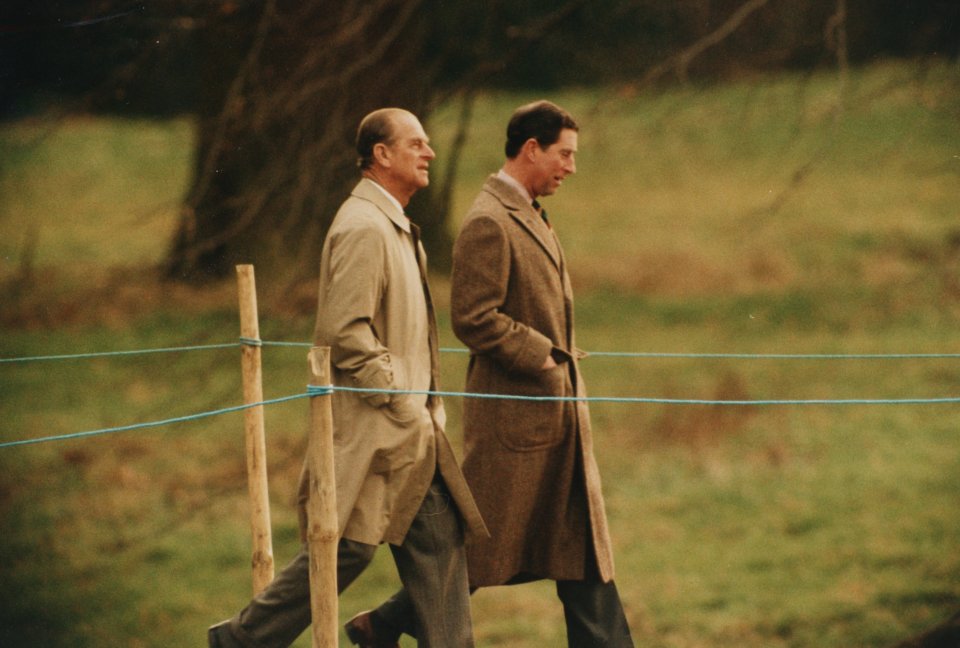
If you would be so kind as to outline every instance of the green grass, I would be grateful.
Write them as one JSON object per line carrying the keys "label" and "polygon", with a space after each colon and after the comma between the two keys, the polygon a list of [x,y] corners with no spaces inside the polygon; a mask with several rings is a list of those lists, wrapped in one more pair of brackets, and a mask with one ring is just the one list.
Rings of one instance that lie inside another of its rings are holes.
{"label": "green grass", "polygon": [[191,167],[193,127],[186,119],[167,122],[70,118],[61,123],[29,120],[4,126],[0,138],[0,271],[7,271],[20,261],[32,236],[36,239],[36,253],[33,262],[39,266],[65,266],[138,265],[158,263],[167,250]]}
{"label": "green grass", "polygon": [[[706,88],[686,87],[655,95],[619,88],[568,90],[551,97],[574,112],[582,126],[577,175],[545,204],[565,245],[577,292],[578,344],[586,350],[712,353],[945,353],[959,350],[960,89],[955,65],[881,64],[853,72],[843,114],[834,116],[838,87],[834,75],[780,76]],[[596,404],[591,408],[622,593],[637,644],[665,648],[887,646],[960,608],[959,453],[955,405],[738,407]],[[7,646],[203,646],[205,626],[231,615],[247,601],[251,588],[241,414],[232,414],[174,426],[0,450],[0,574],[0,644]],[[58,126],[19,122],[0,127],[0,279],[17,300],[5,300],[0,357],[151,348],[233,341],[239,331],[231,285],[193,292],[158,284],[137,269],[160,261],[190,171],[191,124],[75,119]],[[192,414],[240,402],[239,350],[0,365],[0,441],[60,434]],[[592,357],[583,364],[591,395],[712,399],[908,398],[960,395],[957,359],[824,361]],[[550,582],[479,591],[472,602],[479,646],[564,646],[562,613]],[[304,446],[306,400],[266,408],[275,557],[281,567],[297,549],[294,491]],[[480,97],[454,199],[457,222],[485,176],[499,166],[503,124],[511,109],[533,95],[493,94]],[[265,397],[302,393],[307,376],[304,348],[264,348]],[[342,619],[390,594],[398,583],[388,551],[382,549],[370,570],[339,600]],[[260,322],[264,339],[307,341],[313,313],[263,298]],[[457,110],[446,106],[427,124],[442,159]],[[15,285],[30,229],[37,228],[33,284]],[[467,358],[461,354],[443,355],[443,385],[459,390]],[[445,277],[435,277],[444,346],[457,345],[449,330]],[[461,403],[449,399],[450,433],[459,442]]]}
{"label": "green grass", "polygon": [[[567,181],[559,195],[544,201],[569,255],[575,280],[584,288],[607,283],[630,291],[671,296],[781,291],[794,286],[821,287],[826,280],[886,285],[929,280],[929,257],[956,256],[958,115],[956,70],[946,65],[933,68],[923,77],[910,67],[881,65],[854,75],[842,115],[833,114],[839,91],[832,76],[789,76],[704,89],[695,87],[627,98],[614,90],[587,90],[554,97],[578,116],[581,126],[578,173]],[[462,217],[484,175],[497,168],[502,154],[502,122],[516,104],[535,97],[490,96],[479,99],[456,196],[455,218]],[[457,114],[452,110],[436,117],[442,159],[444,138]]]}

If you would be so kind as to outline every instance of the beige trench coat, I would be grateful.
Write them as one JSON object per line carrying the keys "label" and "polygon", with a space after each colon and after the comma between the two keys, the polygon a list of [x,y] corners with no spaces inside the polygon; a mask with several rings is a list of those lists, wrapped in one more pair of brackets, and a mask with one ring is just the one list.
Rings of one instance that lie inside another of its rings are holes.
{"label": "beige trench coat", "polygon": [[[465,474],[491,536],[467,543],[471,586],[486,586],[534,578],[583,579],[591,545],[601,580],[612,580],[614,567],[598,468],[593,453],[589,413],[587,403],[469,399],[464,400]],[[455,244],[453,260],[451,315],[455,334],[472,350],[465,389],[470,392],[539,396],[586,396],[573,333],[573,296],[559,239],[519,191],[492,175],[471,207]],[[556,368],[544,371],[540,369],[549,353],[566,361]]]}
{"label": "beige trench coat", "polygon": [[[362,179],[336,214],[324,243],[321,259],[315,345],[330,346],[334,385],[390,390],[428,391],[437,389],[438,365],[437,329],[427,281],[425,256],[417,229],[371,180]],[[445,413],[440,397],[414,394],[335,392],[333,398],[334,450],[339,528],[343,538],[371,544],[401,544],[434,476],[438,467],[465,523],[466,533],[487,533],[444,431]],[[306,472],[301,479],[301,523],[307,480]]]}

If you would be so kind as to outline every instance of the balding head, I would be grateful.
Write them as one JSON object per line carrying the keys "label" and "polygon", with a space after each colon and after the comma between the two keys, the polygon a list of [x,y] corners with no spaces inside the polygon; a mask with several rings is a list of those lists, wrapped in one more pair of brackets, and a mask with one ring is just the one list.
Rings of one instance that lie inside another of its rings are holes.
{"label": "balding head", "polygon": [[398,108],[383,108],[371,112],[362,119],[358,129],[356,140],[356,148],[358,155],[358,165],[362,172],[367,170],[373,165],[373,151],[375,146],[380,143],[390,144],[394,137],[396,121],[403,115],[413,116],[411,112]]}
{"label": "balding head", "polygon": [[377,183],[400,202],[401,206],[406,206],[413,194],[429,184],[429,165],[436,155],[429,145],[429,139],[417,117],[409,111],[397,108],[387,108],[372,112],[362,120],[358,130],[357,139],[358,164],[364,177]]}

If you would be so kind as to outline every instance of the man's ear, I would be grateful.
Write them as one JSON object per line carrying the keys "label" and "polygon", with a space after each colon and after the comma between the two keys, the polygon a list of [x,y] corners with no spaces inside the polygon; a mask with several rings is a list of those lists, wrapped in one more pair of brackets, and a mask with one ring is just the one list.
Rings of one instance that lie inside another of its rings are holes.
{"label": "man's ear", "polygon": [[535,153],[541,150],[539,144],[535,138],[530,138],[521,146],[521,154],[531,161],[535,159]]}
{"label": "man's ear", "polygon": [[385,143],[381,142],[374,145],[372,152],[374,160],[381,166],[389,167],[391,159],[389,147]]}

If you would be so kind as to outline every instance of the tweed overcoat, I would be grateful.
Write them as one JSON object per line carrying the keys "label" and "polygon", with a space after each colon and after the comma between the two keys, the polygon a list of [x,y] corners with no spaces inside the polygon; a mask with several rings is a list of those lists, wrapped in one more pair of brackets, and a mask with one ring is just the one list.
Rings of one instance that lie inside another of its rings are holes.
{"label": "tweed overcoat", "polygon": [[[362,179],[339,209],[326,236],[321,257],[315,345],[330,347],[334,385],[385,390],[436,391],[438,383],[438,352],[435,316],[427,282],[426,261],[418,230],[370,179]],[[335,392],[333,398],[334,454],[339,531],[344,538],[375,545],[384,542],[401,544],[438,467],[460,512],[467,533],[487,533],[444,430],[445,414],[441,399],[433,395]],[[305,467],[300,483],[301,531],[309,476]]]}
{"label": "tweed overcoat", "polygon": [[[598,468],[594,457],[588,407],[585,402],[531,401],[468,398],[464,400],[464,472],[491,537],[471,539],[467,546],[471,585],[477,587],[541,578],[572,580],[595,577],[586,567],[592,549],[601,581],[613,579],[614,566]],[[455,333],[471,352],[465,389],[470,392],[535,396],[586,396],[574,340],[572,291],[560,243],[553,231],[520,191],[496,176],[491,176],[470,208],[454,246],[450,315]],[[550,353],[563,362],[549,371],[540,369]]]}

